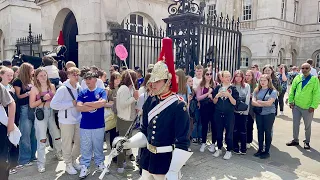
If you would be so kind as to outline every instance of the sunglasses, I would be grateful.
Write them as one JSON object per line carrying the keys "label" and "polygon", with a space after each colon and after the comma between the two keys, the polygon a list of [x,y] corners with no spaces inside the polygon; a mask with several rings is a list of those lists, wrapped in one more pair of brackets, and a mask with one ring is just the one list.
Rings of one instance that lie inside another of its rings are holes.
{"label": "sunglasses", "polygon": [[206,73],[206,76],[211,76],[213,74],[211,73]]}
{"label": "sunglasses", "polygon": [[304,69],[308,70],[310,68],[302,68],[300,69]]}

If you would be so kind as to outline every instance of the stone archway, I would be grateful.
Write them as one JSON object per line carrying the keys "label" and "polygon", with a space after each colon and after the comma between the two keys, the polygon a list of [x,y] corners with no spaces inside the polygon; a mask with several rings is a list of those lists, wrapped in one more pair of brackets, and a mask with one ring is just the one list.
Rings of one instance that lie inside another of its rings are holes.
{"label": "stone archway", "polygon": [[291,54],[292,58],[291,65],[296,66],[297,66],[297,51],[294,49],[293,49]]}
{"label": "stone archway", "polygon": [[78,34],[78,25],[74,14],[70,9],[66,8],[65,8],[61,10],[60,10],[56,17],[56,18],[53,25],[53,33],[52,37],[56,39],[59,35],[59,32],[62,31],[63,33],[65,46],[67,47],[67,51],[65,55],[66,59],[66,61],[74,61],[77,66],[78,66],[78,42],[76,41],[76,37]]}
{"label": "stone archway", "polygon": [[77,66],[78,66],[78,42],[76,41],[76,37],[78,34],[78,27],[77,22],[73,13],[71,12],[69,12],[65,19],[63,27],[63,34],[66,47],[67,47],[66,58],[67,61],[74,61]]}

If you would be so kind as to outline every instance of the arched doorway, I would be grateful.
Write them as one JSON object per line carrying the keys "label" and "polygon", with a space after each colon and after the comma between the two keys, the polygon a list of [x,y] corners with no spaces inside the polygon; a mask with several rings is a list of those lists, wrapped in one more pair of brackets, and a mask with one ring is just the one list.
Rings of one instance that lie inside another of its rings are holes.
{"label": "arched doorway", "polygon": [[291,55],[292,56],[292,60],[291,65],[296,66],[297,64],[297,52],[294,48]]}
{"label": "arched doorway", "polygon": [[66,17],[63,26],[63,31],[64,41],[67,48],[67,51],[65,55],[67,61],[74,61],[77,66],[78,66],[78,42],[76,42],[76,37],[78,34],[78,27],[77,22],[73,13],[70,11]]}

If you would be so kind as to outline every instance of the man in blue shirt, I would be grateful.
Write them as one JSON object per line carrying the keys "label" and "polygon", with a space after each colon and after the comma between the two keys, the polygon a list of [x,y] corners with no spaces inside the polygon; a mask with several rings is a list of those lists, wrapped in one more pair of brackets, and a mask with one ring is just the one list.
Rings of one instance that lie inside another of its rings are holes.
{"label": "man in blue shirt", "polygon": [[92,156],[94,153],[94,161],[96,166],[101,173],[105,167],[104,162],[105,158],[103,153],[104,133],[105,126],[104,119],[104,107],[106,102],[107,96],[105,90],[96,86],[97,78],[97,74],[93,72],[89,71],[84,76],[85,81],[88,88],[81,91],[79,94],[77,101],[77,110],[82,113],[82,118],[80,124],[80,153],[81,151],[80,165],[82,166],[81,171],[79,177],[84,178],[89,175],[89,168]]}

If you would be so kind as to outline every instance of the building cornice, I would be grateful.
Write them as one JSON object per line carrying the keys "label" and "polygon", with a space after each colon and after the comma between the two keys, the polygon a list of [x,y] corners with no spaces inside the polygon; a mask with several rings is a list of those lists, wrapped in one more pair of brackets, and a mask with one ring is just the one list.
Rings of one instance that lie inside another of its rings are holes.
{"label": "building cornice", "polygon": [[23,7],[27,8],[36,9],[40,10],[41,8],[35,4],[33,0],[3,0],[5,1],[0,1],[0,10],[4,9],[10,6]]}

